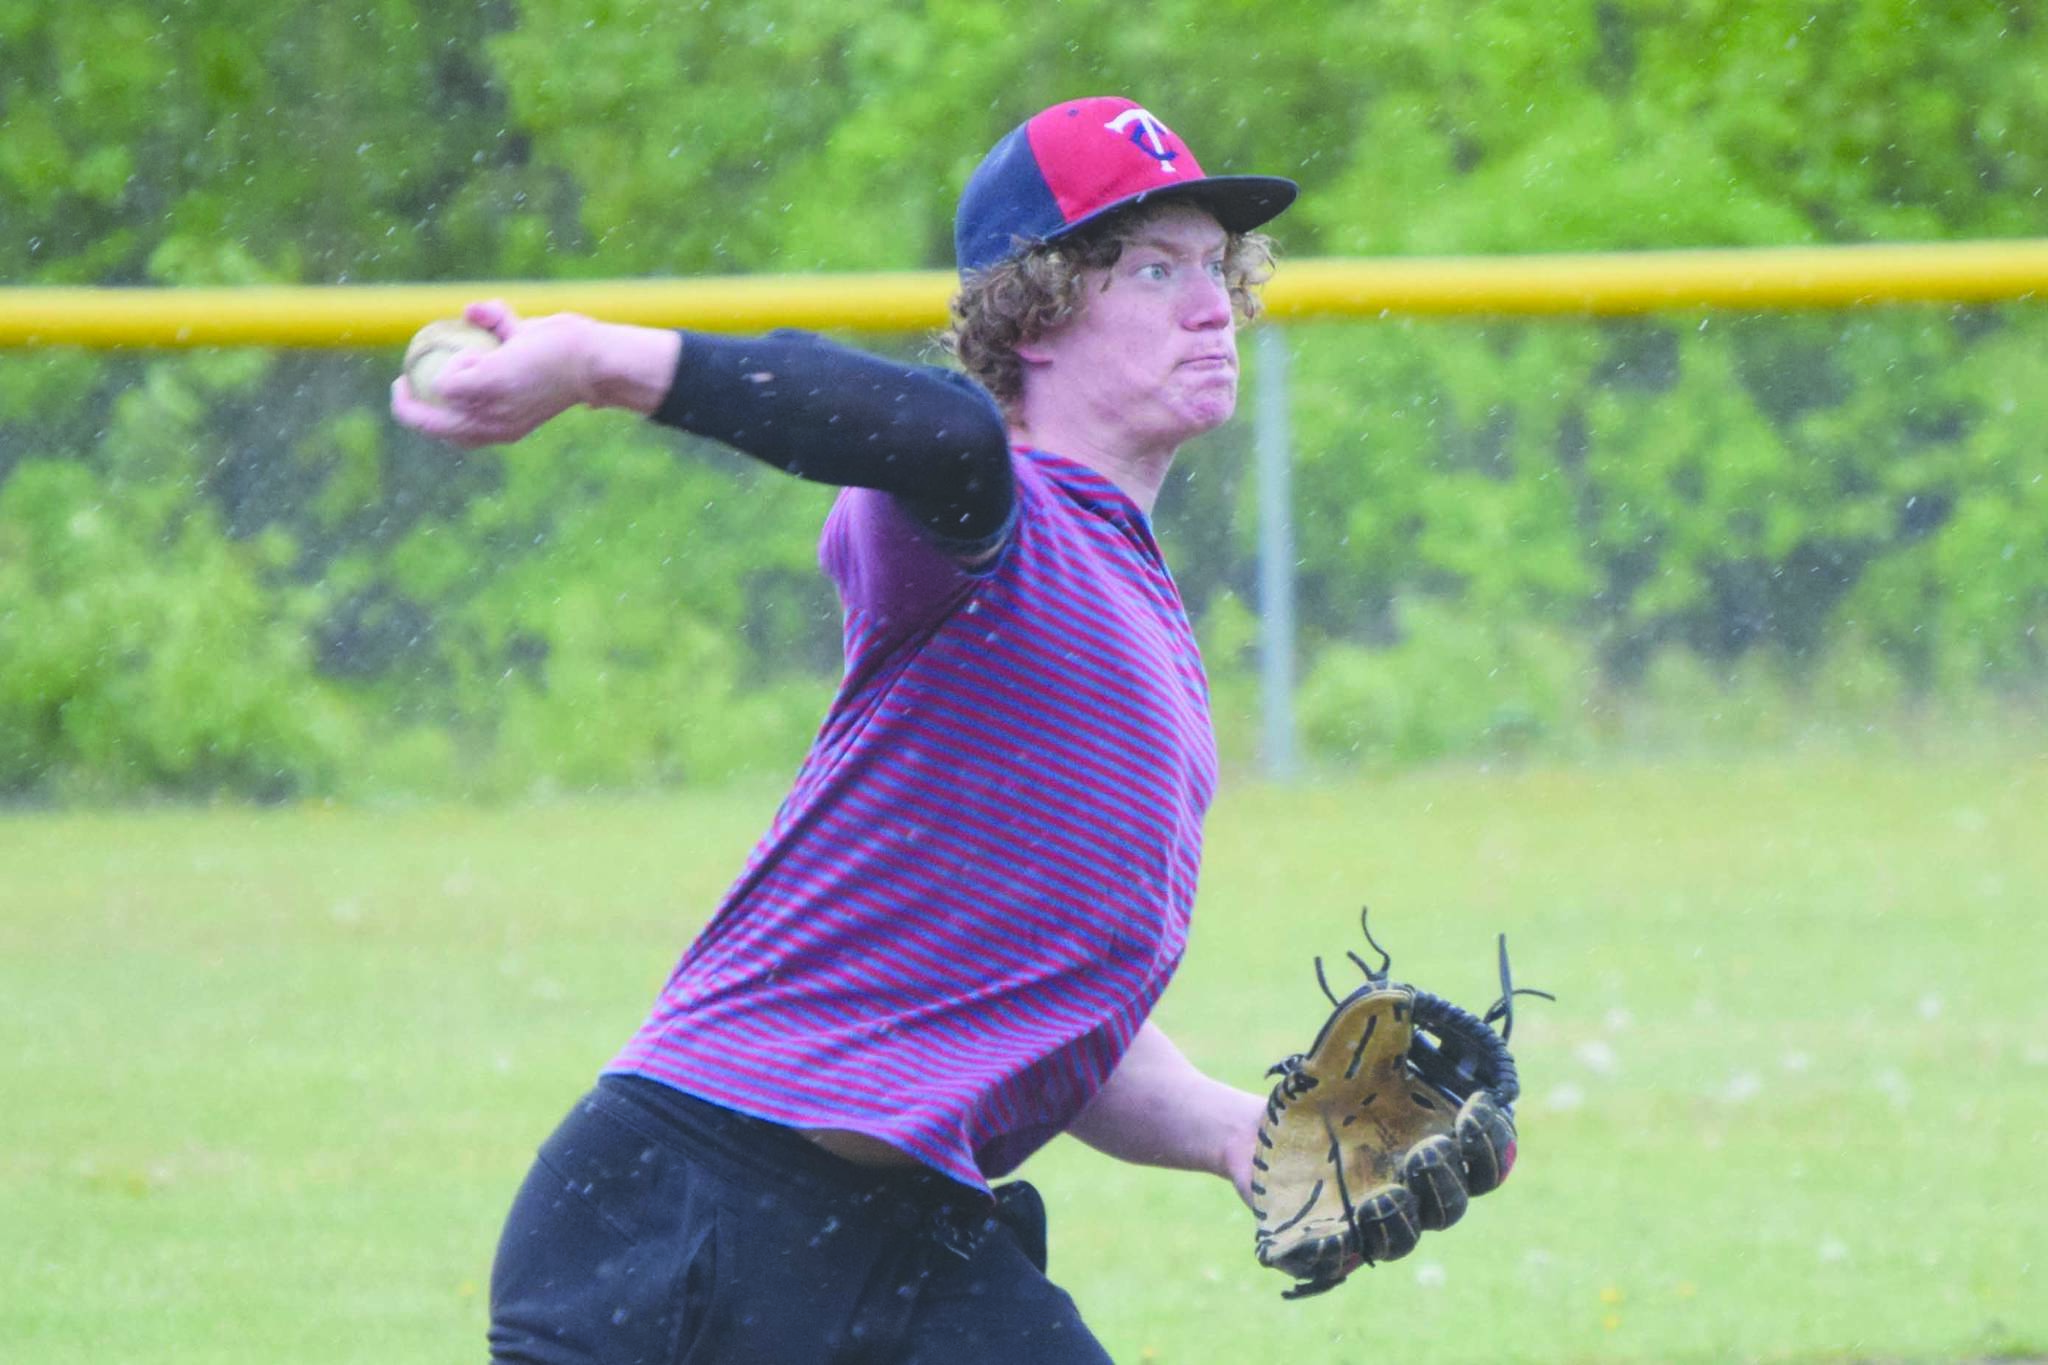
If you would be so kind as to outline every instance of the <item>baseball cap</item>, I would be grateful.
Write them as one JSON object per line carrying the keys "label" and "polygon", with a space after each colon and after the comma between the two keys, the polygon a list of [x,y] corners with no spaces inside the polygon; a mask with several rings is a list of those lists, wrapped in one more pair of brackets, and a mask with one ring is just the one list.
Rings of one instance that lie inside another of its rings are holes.
{"label": "baseball cap", "polygon": [[1111,211],[1137,202],[1186,201],[1207,209],[1228,232],[1250,231],[1275,217],[1293,203],[1299,188],[1291,179],[1265,176],[1207,176],[1183,141],[1157,117],[1127,98],[1091,97],[1055,105],[1030,118],[999,141],[973,173],[960,200],[955,223],[956,260],[962,273],[984,269],[1014,255],[1024,244],[1056,241]]}

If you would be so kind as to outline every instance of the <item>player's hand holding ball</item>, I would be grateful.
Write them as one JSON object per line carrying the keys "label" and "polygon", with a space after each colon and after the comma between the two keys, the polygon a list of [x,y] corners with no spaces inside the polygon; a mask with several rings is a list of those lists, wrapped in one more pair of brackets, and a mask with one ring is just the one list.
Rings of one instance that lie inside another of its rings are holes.
{"label": "player's hand holding ball", "polygon": [[589,336],[595,325],[588,317],[565,313],[524,321],[502,302],[470,304],[462,319],[431,322],[415,336],[407,351],[403,375],[392,384],[391,411],[398,422],[427,436],[465,447],[515,442],[566,409],[591,400],[587,357]]}
{"label": "player's hand holding ball", "polygon": [[496,349],[502,344],[495,333],[466,320],[440,319],[426,324],[412,338],[403,361],[403,374],[413,396],[423,402],[439,405],[437,382],[442,369],[451,358],[465,351],[487,351]]}

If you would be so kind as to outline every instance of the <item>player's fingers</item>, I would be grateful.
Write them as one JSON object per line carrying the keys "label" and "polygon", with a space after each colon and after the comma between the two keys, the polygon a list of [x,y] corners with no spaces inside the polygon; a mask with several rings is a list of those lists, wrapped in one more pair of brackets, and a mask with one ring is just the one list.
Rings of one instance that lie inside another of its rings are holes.
{"label": "player's fingers", "polygon": [[435,404],[424,403],[413,395],[407,380],[402,376],[392,384],[390,408],[395,419],[402,425],[426,437],[467,448],[494,443],[466,416]]}
{"label": "player's fingers", "polygon": [[446,407],[458,412],[474,412],[480,402],[496,396],[502,387],[494,375],[495,366],[489,363],[499,352],[470,349],[453,352],[443,363],[433,382],[439,400]]}
{"label": "player's fingers", "polygon": [[440,436],[453,419],[452,414],[420,400],[413,394],[409,381],[401,374],[391,385],[390,408],[393,416],[400,424],[429,436]]}
{"label": "player's fingers", "polygon": [[493,299],[468,304],[463,312],[465,320],[492,332],[502,341],[508,341],[521,322],[517,314],[502,300]]}

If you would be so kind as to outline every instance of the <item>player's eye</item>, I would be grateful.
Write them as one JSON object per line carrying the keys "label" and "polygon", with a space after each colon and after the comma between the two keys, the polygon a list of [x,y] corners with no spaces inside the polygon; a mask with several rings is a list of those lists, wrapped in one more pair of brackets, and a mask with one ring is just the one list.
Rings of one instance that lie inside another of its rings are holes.
{"label": "player's eye", "polygon": [[1151,262],[1139,266],[1136,273],[1140,278],[1152,281],[1162,281],[1168,278],[1170,273],[1169,267],[1164,262]]}

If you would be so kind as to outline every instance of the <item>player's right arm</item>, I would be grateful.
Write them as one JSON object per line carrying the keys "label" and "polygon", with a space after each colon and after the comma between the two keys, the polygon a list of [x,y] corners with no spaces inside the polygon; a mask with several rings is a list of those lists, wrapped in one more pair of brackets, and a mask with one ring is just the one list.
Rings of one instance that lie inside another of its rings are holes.
{"label": "player's right arm", "polygon": [[721,442],[803,478],[835,485],[875,488],[895,495],[919,522],[969,554],[991,553],[1006,527],[1014,499],[1007,430],[992,398],[963,376],[928,367],[903,365],[796,332],[741,338],[609,324],[569,313],[522,321],[501,303],[472,304],[464,316],[500,336],[499,349],[457,354],[440,373],[438,404],[420,402],[402,376],[392,388],[391,410],[402,425],[464,447],[514,442],[572,406],[619,407]]}

